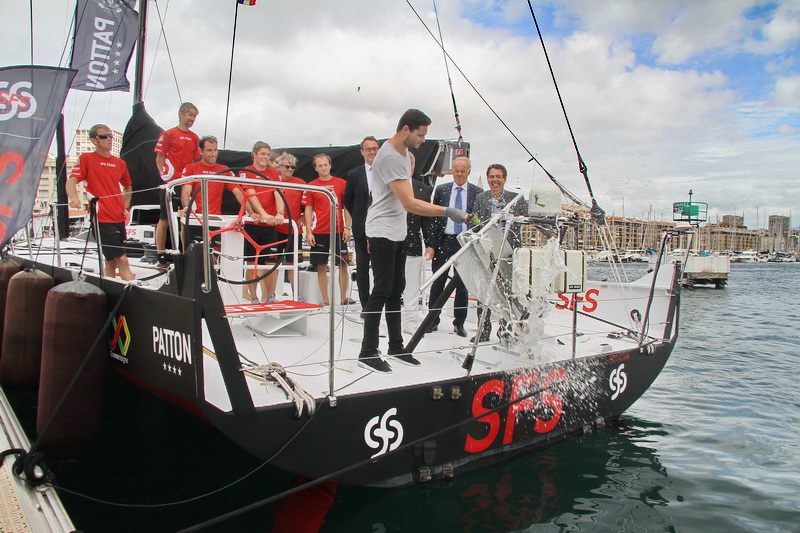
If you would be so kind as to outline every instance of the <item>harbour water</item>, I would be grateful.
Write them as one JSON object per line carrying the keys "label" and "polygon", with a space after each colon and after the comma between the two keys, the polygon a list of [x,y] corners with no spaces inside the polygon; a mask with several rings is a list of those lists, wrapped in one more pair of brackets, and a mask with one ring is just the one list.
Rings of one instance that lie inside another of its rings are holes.
{"label": "harbour water", "polygon": [[[458,475],[451,481],[391,490],[326,485],[299,494],[282,503],[256,509],[206,530],[225,532],[429,532],[584,531],[649,532],[672,531],[769,532],[800,531],[800,337],[798,333],[800,263],[733,264],[727,289],[695,288],[683,292],[680,337],[668,365],[649,391],[614,425],[474,473]],[[62,496],[78,528],[83,532],[178,531],[250,504],[292,486],[292,475],[263,466],[204,425],[151,398],[129,394],[122,385],[107,391],[115,405],[89,461],[52,463],[59,486],[103,500],[136,506],[113,506],[63,492]],[[607,265],[592,265],[590,275],[597,280],[608,275]],[[646,265],[625,265],[633,278],[644,271]],[[177,505],[165,505],[211,492],[215,495]],[[144,410],[154,414],[144,419],[135,414]]]}

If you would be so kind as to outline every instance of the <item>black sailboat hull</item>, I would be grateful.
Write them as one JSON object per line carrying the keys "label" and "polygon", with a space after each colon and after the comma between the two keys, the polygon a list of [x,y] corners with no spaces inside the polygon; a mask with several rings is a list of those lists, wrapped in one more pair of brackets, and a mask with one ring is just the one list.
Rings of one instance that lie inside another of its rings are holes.
{"label": "black sailboat hull", "polygon": [[[109,335],[111,365],[134,384],[210,422],[244,450],[280,468],[314,479],[324,478],[341,483],[372,486],[400,486],[453,475],[499,462],[521,452],[551,444],[616,418],[642,396],[665,366],[677,337],[677,295],[671,309],[672,318],[664,333],[672,338],[639,348],[541,364],[520,356],[519,368],[342,396],[335,399],[317,397],[315,414],[296,418],[294,404],[287,402],[268,407],[253,407],[239,357],[216,285],[208,294],[201,290],[201,252],[195,247],[178,259],[177,268],[169,273],[169,282],[156,290],[134,286],[125,295],[122,284],[86,278],[106,289],[111,307],[124,297]],[[203,325],[211,336],[232,407],[225,412],[206,401],[204,394]],[[19,258],[25,266],[33,266],[53,274],[57,283],[72,280],[72,271]]]}
{"label": "black sailboat hull", "polygon": [[649,387],[666,364],[675,339],[650,352],[633,350],[473,377],[339,398],[335,407],[323,400],[312,417],[294,420],[292,408],[272,408],[259,410],[247,419],[207,410],[207,417],[232,439],[255,455],[281,468],[312,478],[325,478],[348,484],[391,487],[451,476],[502,461],[522,452],[546,446],[613,420],[631,406]]}

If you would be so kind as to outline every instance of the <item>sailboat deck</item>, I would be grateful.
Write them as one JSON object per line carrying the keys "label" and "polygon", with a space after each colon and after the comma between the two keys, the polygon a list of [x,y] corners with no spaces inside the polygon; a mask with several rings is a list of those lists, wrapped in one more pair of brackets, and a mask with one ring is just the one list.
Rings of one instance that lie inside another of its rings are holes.
{"label": "sailboat deck", "polygon": [[[638,338],[618,334],[638,329],[630,320],[631,310],[638,310],[643,316],[650,285],[650,276],[629,284],[589,282],[595,298],[582,303],[574,301],[584,312],[575,317],[565,295],[551,295],[542,335],[524,342],[503,346],[493,332],[490,341],[478,346],[471,375],[476,376],[501,371],[521,371],[549,362],[628,350],[638,345]],[[330,395],[330,309],[312,305],[288,311],[258,311],[255,305],[251,312],[241,300],[241,286],[220,285],[224,300],[247,311],[227,315],[255,405],[261,407],[288,403],[288,397],[266,373],[279,365],[293,381],[314,398],[321,399]],[[392,374],[380,374],[359,367],[357,358],[360,351],[363,328],[359,304],[334,307],[333,360],[333,396],[346,395],[439,382],[464,377],[468,372],[462,368],[463,359],[472,351],[469,339],[477,330],[477,311],[470,308],[465,326],[469,337],[459,337],[452,331],[452,300],[443,311],[438,331],[425,335],[414,351],[414,356],[421,361],[420,367],[408,366],[388,357]],[[208,332],[203,331],[203,395],[207,401],[225,411],[230,410],[230,403]],[[651,339],[659,339],[663,330],[670,293],[670,269],[663,269],[654,297],[649,334]],[[80,266],[96,269],[100,266],[91,244],[83,262],[84,243],[67,242],[61,246],[61,264],[78,273]],[[130,258],[131,267],[137,278],[134,283],[143,289],[158,290],[168,277],[140,258]],[[40,262],[56,261],[55,249],[42,246],[32,250],[32,255]],[[389,340],[382,336],[379,348],[386,354]],[[572,321],[577,325],[573,351]],[[530,347],[535,341],[540,345],[536,350]],[[404,333],[404,342],[412,336]],[[111,282],[124,283],[117,278]]]}
{"label": "sailboat deck", "polygon": [[[392,374],[381,374],[369,371],[358,365],[357,357],[360,351],[363,326],[359,318],[360,306],[341,307],[334,311],[334,395],[339,396],[428,383],[433,384],[467,375],[461,364],[472,348],[468,338],[457,337],[451,325],[452,315],[445,309],[438,331],[427,334],[414,351],[414,356],[421,362],[421,366],[410,366],[386,357],[392,367]],[[323,398],[329,395],[330,346],[328,340],[330,317],[327,307],[307,312],[306,334],[295,336],[271,336],[257,333],[259,317],[255,315],[229,319],[238,350],[249,366],[247,381],[255,404],[260,407],[286,403],[288,398],[274,381],[264,377],[263,371],[271,364],[280,365],[289,377],[314,398]],[[503,371],[518,371],[545,363],[572,358],[571,312],[553,312],[549,315],[538,356],[516,352],[514,346],[503,347],[496,337],[478,346],[471,376]],[[629,337],[609,338],[610,327],[600,325],[592,332],[585,332],[576,339],[575,358],[634,348],[638,343]],[[204,338],[205,395],[208,401],[224,410],[230,408],[215,355],[209,349],[210,339]],[[477,330],[477,323],[468,321],[465,326],[470,336]],[[386,354],[388,339],[382,336],[380,349]],[[476,312],[470,311],[470,318],[474,318]],[[404,342],[411,336],[404,333]]]}

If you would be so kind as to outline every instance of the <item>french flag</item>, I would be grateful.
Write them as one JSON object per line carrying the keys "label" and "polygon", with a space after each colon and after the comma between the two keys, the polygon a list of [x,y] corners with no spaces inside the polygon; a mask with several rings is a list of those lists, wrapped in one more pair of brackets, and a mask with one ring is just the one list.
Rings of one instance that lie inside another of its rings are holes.
{"label": "french flag", "polygon": [[238,4],[244,5],[247,6],[252,6],[256,5],[256,0],[237,0]]}

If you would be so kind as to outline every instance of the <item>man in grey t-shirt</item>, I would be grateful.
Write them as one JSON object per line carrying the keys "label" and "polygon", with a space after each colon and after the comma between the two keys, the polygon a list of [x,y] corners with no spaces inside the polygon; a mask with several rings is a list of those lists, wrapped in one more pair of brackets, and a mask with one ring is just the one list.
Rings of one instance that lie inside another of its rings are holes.
{"label": "man in grey t-shirt", "polygon": [[410,354],[403,353],[402,322],[400,313],[402,292],[405,286],[405,264],[406,212],[427,216],[447,216],[459,223],[466,223],[467,213],[454,208],[438,206],[415,198],[411,185],[411,165],[408,148],[418,148],[424,142],[431,119],[420,110],[408,109],[401,117],[394,136],[386,141],[380,149],[373,163],[372,176],[372,203],[367,214],[366,227],[374,284],[365,308],[364,333],[359,360],[359,365],[370,370],[383,373],[391,372],[391,366],[379,356],[379,326],[381,313],[385,310],[389,341],[388,355],[405,364],[416,366],[421,363]]}

